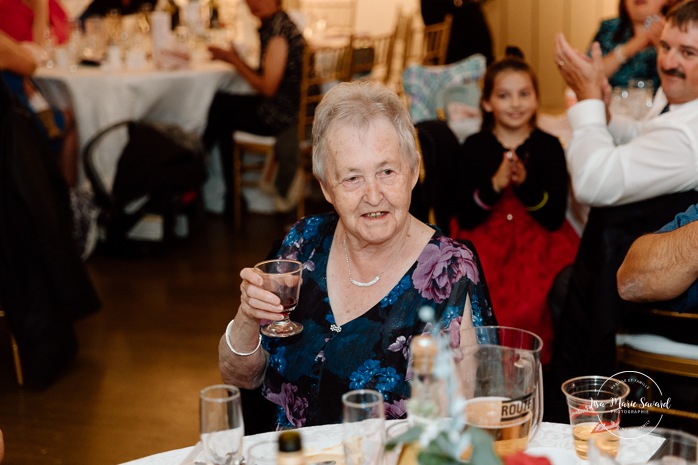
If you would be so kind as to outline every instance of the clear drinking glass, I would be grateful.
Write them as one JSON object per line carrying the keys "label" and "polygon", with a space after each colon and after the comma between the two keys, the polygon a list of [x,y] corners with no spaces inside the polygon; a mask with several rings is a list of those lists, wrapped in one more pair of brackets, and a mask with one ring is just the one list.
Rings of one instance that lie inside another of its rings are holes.
{"label": "clear drinking glass", "polygon": [[346,393],[342,396],[343,410],[343,442],[346,465],[369,465],[382,463],[383,453],[385,442],[385,418],[383,398],[379,392],[372,390],[354,390]]}
{"label": "clear drinking glass", "polygon": [[494,450],[500,457],[523,451],[535,434],[542,420],[542,370],[540,362],[540,353],[544,342],[534,333],[516,328],[489,326],[469,329],[462,334],[458,347],[454,347],[456,369],[462,393],[466,400],[466,424],[486,430],[494,438]]}
{"label": "clear drinking glass", "polygon": [[588,460],[591,465],[643,464],[648,465],[690,465],[698,463],[698,437],[684,432],[663,428],[646,426],[626,428],[616,431],[619,439],[619,447],[617,455],[613,455],[606,449],[604,438],[597,435],[591,435],[588,442]]}
{"label": "clear drinking glass", "polygon": [[642,119],[652,107],[654,94],[653,81],[649,80],[632,79],[628,81],[628,95],[631,115],[636,119]]}
{"label": "clear drinking glass", "polygon": [[234,386],[221,384],[207,387],[200,392],[200,429],[203,448],[207,462],[212,465],[239,465],[242,458],[242,453],[244,429],[240,390]]}
{"label": "clear drinking glass", "polygon": [[300,333],[303,329],[302,324],[290,321],[289,315],[296,307],[298,302],[301,284],[302,270],[303,266],[301,262],[294,260],[277,259],[260,262],[253,268],[264,278],[263,288],[279,296],[281,303],[285,310],[283,319],[261,327],[262,334],[272,337],[288,337]]}
{"label": "clear drinking glass", "polygon": [[576,452],[579,458],[587,460],[588,442],[589,438],[593,436],[597,439],[596,445],[604,450],[608,455],[615,457],[618,451],[620,437],[618,431],[620,424],[622,405],[630,390],[627,384],[617,379],[601,376],[584,376],[571,379],[562,384],[562,391],[566,396]]}
{"label": "clear drinking glass", "polygon": [[277,461],[278,445],[278,440],[272,441],[265,441],[254,444],[249,449],[246,456],[246,465],[276,465]]}

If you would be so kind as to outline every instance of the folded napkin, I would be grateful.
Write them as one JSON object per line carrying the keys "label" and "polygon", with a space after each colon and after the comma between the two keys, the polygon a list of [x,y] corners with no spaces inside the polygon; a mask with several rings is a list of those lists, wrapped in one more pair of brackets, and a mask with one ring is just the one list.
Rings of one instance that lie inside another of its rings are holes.
{"label": "folded napkin", "polygon": [[154,61],[157,68],[163,70],[171,70],[186,69],[190,67],[191,57],[190,53],[188,51],[184,51],[171,48],[162,48],[154,55]]}
{"label": "folded napkin", "polygon": [[336,462],[336,465],[345,465],[343,445],[340,443],[320,449],[314,448],[311,446],[304,449],[305,463],[310,464],[331,461]]}

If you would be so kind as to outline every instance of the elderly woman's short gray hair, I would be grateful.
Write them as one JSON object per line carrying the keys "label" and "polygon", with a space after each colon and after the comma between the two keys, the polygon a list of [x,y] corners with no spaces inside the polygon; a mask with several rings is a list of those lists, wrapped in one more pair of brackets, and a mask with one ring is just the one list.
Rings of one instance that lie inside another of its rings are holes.
{"label": "elderly woman's short gray hair", "polygon": [[402,151],[411,170],[417,169],[419,162],[419,155],[416,148],[414,127],[406,107],[399,97],[391,90],[385,86],[376,82],[366,81],[355,81],[338,84],[326,93],[316,110],[312,133],[312,157],[313,173],[320,182],[325,183],[325,164],[330,151],[328,134],[338,126],[349,126],[360,130],[367,129],[372,122],[380,118],[384,118],[392,123],[397,133]]}

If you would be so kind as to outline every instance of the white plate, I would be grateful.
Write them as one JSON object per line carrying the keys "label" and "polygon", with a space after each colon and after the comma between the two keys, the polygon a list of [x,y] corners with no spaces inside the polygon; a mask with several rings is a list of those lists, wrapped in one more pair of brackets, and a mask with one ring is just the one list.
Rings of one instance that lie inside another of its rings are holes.
{"label": "white plate", "polygon": [[574,452],[569,450],[550,447],[535,447],[526,449],[525,453],[528,455],[538,457],[545,457],[549,459],[552,465],[576,465],[580,464],[580,461]]}

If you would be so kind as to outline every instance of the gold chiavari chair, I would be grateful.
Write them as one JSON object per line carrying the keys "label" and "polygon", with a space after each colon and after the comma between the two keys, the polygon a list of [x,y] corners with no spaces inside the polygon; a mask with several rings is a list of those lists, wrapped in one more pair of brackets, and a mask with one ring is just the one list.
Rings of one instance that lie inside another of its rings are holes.
{"label": "gold chiavari chair", "polygon": [[[22,369],[21,362],[18,345],[15,339],[13,334],[10,332],[9,334],[15,368],[16,379],[19,386],[23,386],[23,373]],[[5,313],[0,307],[0,318],[5,318]]]}
{"label": "gold chiavari chair", "polygon": [[316,35],[334,35],[349,36],[354,33],[356,16],[356,0],[300,0],[300,10],[305,14],[308,25]]}
{"label": "gold chiavari chair", "polygon": [[423,27],[423,29],[415,31],[414,35],[419,36],[421,33],[421,41],[416,41],[417,48],[414,52],[414,61],[426,65],[441,65],[445,64],[446,57],[452,24],[453,19],[451,15],[447,15],[443,22]]}
{"label": "gold chiavari chair", "polygon": [[371,36],[354,37],[353,41],[353,54],[350,73],[352,79],[370,79],[379,81],[385,84],[389,83],[393,69],[392,63],[396,39],[395,31],[387,34]]}
{"label": "gold chiavari chair", "polygon": [[[682,379],[691,384],[698,383],[698,347],[693,345],[679,343],[655,334],[618,334],[617,339],[617,344],[616,358],[620,369],[627,368],[649,373],[669,375],[675,379]],[[657,327],[669,327],[674,326],[689,329],[698,327],[698,313],[682,313],[660,309],[650,309],[646,312],[653,317],[657,317],[665,322]],[[669,408],[662,407],[658,408],[649,403],[644,407],[647,411],[698,421],[698,409],[695,404],[678,407],[674,404]]]}
{"label": "gold chiavari chair", "polygon": [[305,194],[311,186],[311,182],[313,178],[311,154],[312,150],[311,132],[315,114],[315,109],[329,89],[337,83],[350,80],[353,45],[351,40],[344,45],[337,47],[319,47],[308,50],[304,57],[298,130],[298,137],[300,148],[300,163],[299,172],[303,182],[297,209],[297,214],[300,219],[305,213]]}

